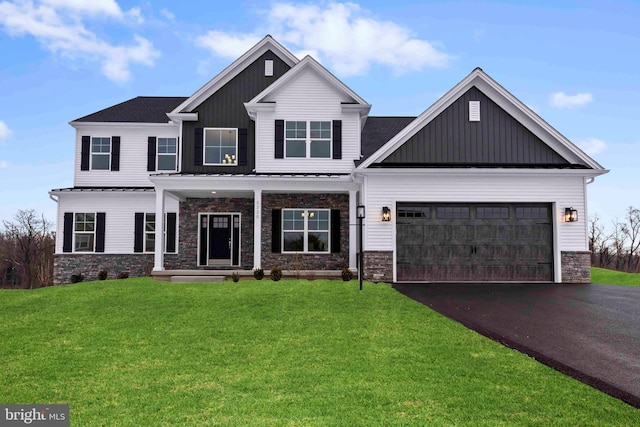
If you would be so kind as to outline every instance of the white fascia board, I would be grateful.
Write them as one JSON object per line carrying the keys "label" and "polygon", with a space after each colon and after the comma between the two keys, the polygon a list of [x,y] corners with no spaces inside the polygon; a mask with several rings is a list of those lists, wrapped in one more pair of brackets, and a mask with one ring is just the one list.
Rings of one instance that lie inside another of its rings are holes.
{"label": "white fascia board", "polygon": [[264,98],[286,85],[289,81],[306,68],[311,68],[314,70],[331,85],[351,98],[358,104],[370,108],[371,106],[363,99],[331,73],[313,58],[307,55],[297,64],[293,67],[278,80],[266,88],[248,103],[253,104],[260,103]]}
{"label": "white fascia board", "polygon": [[275,111],[276,103],[254,103],[248,102],[244,104],[245,108],[250,118],[255,121],[257,117],[258,112],[264,112]]}
{"label": "white fascia board", "polygon": [[533,133],[561,155],[571,160],[583,162],[590,167],[596,170],[604,170],[603,167],[577,147],[534,112],[489,76],[481,68],[477,68],[446,93],[406,127],[356,168],[359,170],[367,168],[372,164],[380,161],[387,157],[425,126],[473,86],[477,86],[482,92],[526,127]]}
{"label": "white fascia board", "polygon": [[247,176],[243,177],[225,176],[170,176],[152,175],[148,178],[159,188],[169,191],[192,190],[240,190],[291,191],[328,192],[345,191],[359,187],[352,180],[351,176],[345,175],[320,178],[314,177],[270,176]]}
{"label": "white fascia board", "polygon": [[171,121],[175,123],[179,123],[185,121],[197,121],[198,119],[198,112],[195,112],[191,113],[166,113],[167,116]]}
{"label": "white fascia board", "polygon": [[172,111],[171,113],[190,112],[210,96],[223,86],[230,81],[254,61],[268,50],[271,50],[288,65],[292,67],[296,65],[299,61],[294,55],[276,41],[268,34],[259,42],[232,63]]}
{"label": "white fascia board", "polygon": [[511,176],[573,176],[594,177],[606,174],[609,170],[602,169],[598,170],[590,169],[560,169],[508,168],[367,168],[369,169],[355,170],[353,173],[354,177],[373,175],[396,176],[440,176],[444,175],[453,176],[488,176],[492,175],[508,177]]}
{"label": "white fascia board", "polygon": [[367,104],[341,104],[341,108],[342,112],[359,112],[360,117],[366,119],[371,108],[371,105]]}
{"label": "white fascia board", "polygon": [[153,127],[168,128],[177,127],[177,124],[169,121],[166,123],[158,123],[136,122],[81,122],[73,121],[68,124],[77,129],[84,127],[90,128],[93,127],[100,127],[111,126],[119,128],[130,128]]}

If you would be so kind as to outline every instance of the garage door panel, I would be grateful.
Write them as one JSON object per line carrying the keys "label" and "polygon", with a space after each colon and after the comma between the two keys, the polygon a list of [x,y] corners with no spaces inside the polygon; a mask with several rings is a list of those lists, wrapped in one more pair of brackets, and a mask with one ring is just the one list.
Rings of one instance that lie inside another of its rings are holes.
{"label": "garage door panel", "polygon": [[551,281],[553,276],[553,234],[550,206],[545,204],[411,204],[399,203],[396,246],[397,280],[402,281]]}

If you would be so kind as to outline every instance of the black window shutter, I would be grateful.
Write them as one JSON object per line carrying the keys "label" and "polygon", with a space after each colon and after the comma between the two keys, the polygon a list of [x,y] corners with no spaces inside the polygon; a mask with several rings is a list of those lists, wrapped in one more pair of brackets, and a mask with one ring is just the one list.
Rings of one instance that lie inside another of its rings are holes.
{"label": "black window shutter", "polygon": [[111,171],[119,171],[120,157],[120,136],[113,136],[111,144],[112,144],[111,151]]}
{"label": "black window shutter", "polygon": [[81,151],[81,171],[88,171],[90,162],[90,144],[91,146],[90,136],[82,136]]}
{"label": "black window shutter", "polygon": [[105,252],[105,225],[106,213],[96,213],[96,233],[95,252]]}
{"label": "black window shutter", "polygon": [[197,126],[194,131],[194,166],[203,166],[203,128]]}
{"label": "black window shutter", "polygon": [[166,252],[171,253],[176,252],[176,213],[167,213],[166,224]]}
{"label": "black window shutter", "polygon": [[63,238],[63,252],[72,252],[73,246],[72,247],[73,241],[74,217],[73,213],[66,212],[64,215]]}
{"label": "black window shutter", "polygon": [[280,159],[284,158],[284,120],[275,120],[275,158]]}
{"label": "black window shutter", "polygon": [[331,209],[331,253],[340,253],[341,249],[341,236],[340,209]]}
{"label": "black window shutter", "polygon": [[333,120],[333,159],[342,159],[342,120]]}
{"label": "black window shutter", "polygon": [[144,218],[145,214],[143,213],[135,212],[134,235],[134,252],[144,252]]}
{"label": "black window shutter", "polygon": [[282,209],[272,209],[272,252],[277,253],[281,253],[281,245],[282,235],[281,237],[282,231],[281,227]]}
{"label": "black window shutter", "polygon": [[247,166],[247,157],[248,143],[247,128],[240,128],[238,131],[238,166]]}
{"label": "black window shutter", "polygon": [[148,137],[148,148],[147,171],[155,171],[156,169],[156,141],[157,141],[156,137],[150,137],[152,136]]}

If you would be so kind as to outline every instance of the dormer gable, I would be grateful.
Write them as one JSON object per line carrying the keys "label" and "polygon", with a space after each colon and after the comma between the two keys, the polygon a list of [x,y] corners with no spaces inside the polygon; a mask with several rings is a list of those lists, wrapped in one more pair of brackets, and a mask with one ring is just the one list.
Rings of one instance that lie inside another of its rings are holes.
{"label": "dormer gable", "polygon": [[299,84],[303,84],[304,77],[312,75],[314,79],[324,82],[324,90],[330,90],[341,98],[341,106],[342,110],[351,112],[358,111],[363,122],[372,106],[342,82],[312,57],[307,55],[302,60],[279,79],[256,96],[250,101],[244,104],[250,117],[255,120],[258,111],[273,110],[275,107],[274,103],[278,96],[282,91],[294,88]]}
{"label": "dormer gable", "polygon": [[586,154],[490,77],[481,68],[476,68],[470,74],[359,165],[358,169],[373,167],[471,167],[574,168],[603,170],[602,166]]}

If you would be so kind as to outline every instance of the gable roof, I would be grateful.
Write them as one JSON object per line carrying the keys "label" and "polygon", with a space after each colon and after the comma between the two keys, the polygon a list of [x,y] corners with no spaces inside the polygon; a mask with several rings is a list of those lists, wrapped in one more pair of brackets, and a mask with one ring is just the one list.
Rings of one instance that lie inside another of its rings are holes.
{"label": "gable roof", "polygon": [[187,113],[191,112],[220,88],[230,81],[249,65],[266,52],[270,50],[287,64],[292,67],[300,61],[290,52],[276,41],[269,34],[260,41],[232,63],[183,102],[172,110],[171,114]]}
{"label": "gable roof", "polygon": [[560,156],[572,164],[581,165],[590,169],[605,170],[602,166],[572,143],[534,112],[505,89],[489,76],[481,68],[476,68],[465,78],[445,94],[407,126],[403,129],[358,166],[357,169],[364,169],[376,163],[381,163],[446,109],[450,106],[474,86],[500,107]]}
{"label": "gable roof", "polygon": [[153,97],[139,96],[72,121],[71,124],[75,123],[102,122],[137,123],[168,123],[169,120],[166,114],[171,111],[178,105],[186,100],[186,97]]}
{"label": "gable roof", "polygon": [[285,86],[305,69],[311,69],[317,72],[322,78],[339,91],[345,94],[353,100],[353,104],[343,104],[352,106],[347,108],[359,109],[364,117],[368,113],[371,107],[367,102],[342,82],[312,57],[307,55],[297,64],[293,67],[279,79],[269,86],[247,103],[244,104],[251,116],[251,109],[270,95],[274,93],[281,88]]}

